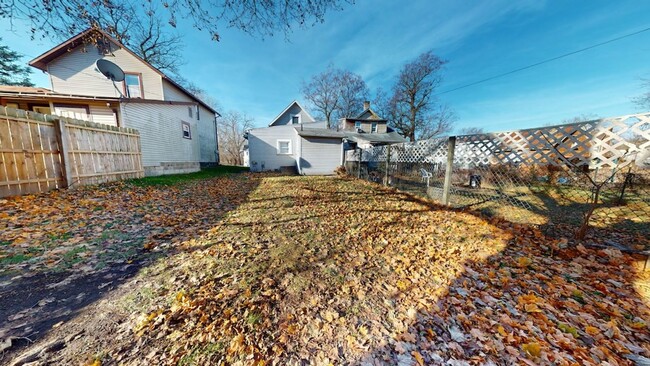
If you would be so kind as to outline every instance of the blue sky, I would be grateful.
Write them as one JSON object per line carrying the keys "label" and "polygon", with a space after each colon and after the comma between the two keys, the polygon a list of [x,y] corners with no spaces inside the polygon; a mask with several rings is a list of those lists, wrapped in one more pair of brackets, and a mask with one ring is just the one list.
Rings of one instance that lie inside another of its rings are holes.
{"label": "blue sky", "polygon": [[[255,119],[256,126],[264,126],[294,99],[301,101],[300,86],[302,81],[324,70],[330,63],[361,75],[372,91],[378,87],[389,88],[401,65],[430,49],[447,61],[441,92],[649,27],[650,21],[644,14],[650,14],[650,1],[513,1],[509,0],[419,1],[358,0],[341,11],[329,13],[323,23],[307,29],[296,29],[287,39],[282,35],[264,39],[254,38],[235,29],[222,29],[222,42],[211,41],[208,35],[181,23],[179,30],[184,36],[186,62],[180,72],[219,101],[225,110],[232,109],[246,113]],[[489,132],[552,124],[579,115],[615,116],[640,111],[630,100],[643,92],[641,77],[650,78],[650,31],[492,81],[440,95],[440,99],[451,106],[458,116],[456,127],[482,127]],[[36,56],[55,45],[49,40],[30,41],[25,28],[13,33],[3,24],[0,34],[9,46],[25,55]],[[48,76],[35,69],[33,79],[40,86],[50,87]]]}

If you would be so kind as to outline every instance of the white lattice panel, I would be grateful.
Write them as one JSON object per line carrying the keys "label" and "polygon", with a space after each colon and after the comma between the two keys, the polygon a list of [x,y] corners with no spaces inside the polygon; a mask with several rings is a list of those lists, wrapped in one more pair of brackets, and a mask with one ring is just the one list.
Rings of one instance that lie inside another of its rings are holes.
{"label": "white lattice panel", "polygon": [[587,165],[590,169],[624,167],[630,164],[635,164],[640,167],[650,168],[650,114],[637,114],[594,121],[533,129],[485,134],[462,136],[458,138],[455,153],[455,165],[465,168],[497,164],[520,165],[555,165],[564,167],[568,165],[583,166]]}

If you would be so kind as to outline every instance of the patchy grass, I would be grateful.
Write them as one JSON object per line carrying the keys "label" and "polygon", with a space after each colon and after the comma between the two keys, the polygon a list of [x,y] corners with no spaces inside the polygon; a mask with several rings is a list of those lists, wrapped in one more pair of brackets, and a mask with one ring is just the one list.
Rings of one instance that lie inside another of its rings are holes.
{"label": "patchy grass", "polygon": [[229,174],[246,172],[250,168],[235,166],[220,166],[213,168],[206,168],[194,173],[169,175],[146,177],[145,178],[129,180],[130,183],[139,186],[167,186],[181,184],[196,180],[207,179],[227,175]]}

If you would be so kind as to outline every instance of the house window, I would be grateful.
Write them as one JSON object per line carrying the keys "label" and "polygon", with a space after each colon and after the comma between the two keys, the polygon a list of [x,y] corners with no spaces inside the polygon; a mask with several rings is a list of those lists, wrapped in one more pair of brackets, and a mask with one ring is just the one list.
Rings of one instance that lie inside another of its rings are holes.
{"label": "house window", "polygon": [[294,115],[296,116],[292,116],[292,124],[299,124],[300,122],[300,115]]}
{"label": "house window", "polygon": [[193,118],[193,110],[192,106],[188,106],[188,114],[189,118]]}
{"label": "house window", "polygon": [[143,98],[143,91],[141,79],[141,74],[125,73],[125,93],[126,97],[131,98]]}
{"label": "house window", "polygon": [[291,153],[291,141],[289,140],[277,140],[277,154],[280,155],[290,155]]}
{"label": "house window", "polygon": [[19,109],[19,107],[18,103],[9,102],[7,103],[6,103],[5,107],[10,108]]}
{"label": "house window", "polygon": [[182,130],[183,138],[190,139],[191,139],[191,126],[190,124],[186,122],[182,122]]}
{"label": "house window", "polygon": [[[92,121],[90,114],[89,107],[86,105],[60,104],[54,104],[54,114],[59,116],[82,120]],[[33,106],[34,111],[42,113],[34,107]]]}
{"label": "house window", "polygon": [[375,122],[374,121],[371,125],[371,133],[377,133],[377,123]]}
{"label": "house window", "polygon": [[361,129],[361,123],[360,121],[356,121],[355,124],[355,130],[357,130]]}
{"label": "house window", "polygon": [[200,108],[197,104],[196,108],[196,112],[197,120],[200,120]]}

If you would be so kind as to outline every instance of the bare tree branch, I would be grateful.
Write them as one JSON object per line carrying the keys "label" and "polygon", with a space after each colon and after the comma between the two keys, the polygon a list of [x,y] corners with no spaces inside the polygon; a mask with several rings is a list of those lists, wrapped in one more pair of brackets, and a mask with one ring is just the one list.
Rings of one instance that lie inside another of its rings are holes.
{"label": "bare tree branch", "polygon": [[422,54],[412,61],[403,66],[393,87],[391,97],[384,102],[384,109],[388,112],[387,116],[392,124],[400,134],[412,141],[418,138],[431,138],[450,131],[455,117],[449,106],[438,104],[434,94],[442,79],[441,72],[442,68],[446,62],[435,55],[431,50]]}
{"label": "bare tree branch", "polygon": [[[237,1],[227,0],[151,0],[142,2],[143,7],[149,4],[156,8],[156,18],[165,21],[171,27],[177,27],[177,19],[187,19],[199,30],[207,32],[213,40],[219,41],[221,28],[236,28],[252,35],[261,37],[272,36],[276,33],[284,33],[286,37],[293,29],[302,28],[323,22],[327,12],[341,9],[347,4],[353,3],[353,0],[291,0],[275,1],[241,0]],[[96,25],[97,13],[105,14],[122,6],[137,3],[126,0],[0,0],[0,17],[8,20],[21,19],[28,21],[32,27],[31,31],[33,36],[55,37],[66,37]]]}
{"label": "bare tree branch", "polygon": [[312,77],[309,82],[303,82],[301,89],[304,98],[309,101],[313,108],[318,114],[318,116],[325,119],[328,124],[328,128],[334,128],[336,125],[335,121],[340,118],[349,117],[360,112],[364,101],[368,99],[369,94],[369,90],[364,80],[358,75],[347,70],[337,69],[330,65],[325,71]]}
{"label": "bare tree branch", "polygon": [[243,148],[246,142],[244,136],[247,131],[252,128],[253,120],[246,115],[235,111],[229,111],[222,116],[218,121],[219,135],[219,154],[221,163],[228,165],[243,165],[243,155],[242,157]]}

